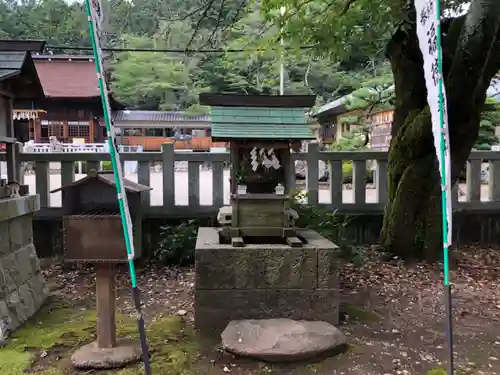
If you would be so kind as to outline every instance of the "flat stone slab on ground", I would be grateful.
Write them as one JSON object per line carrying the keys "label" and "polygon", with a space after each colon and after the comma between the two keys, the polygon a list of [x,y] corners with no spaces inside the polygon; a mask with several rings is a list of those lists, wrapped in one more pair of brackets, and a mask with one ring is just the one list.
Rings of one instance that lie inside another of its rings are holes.
{"label": "flat stone slab on ground", "polygon": [[329,323],[320,321],[297,321],[289,319],[264,319],[262,320],[245,320],[231,321],[221,335],[223,348],[227,351],[235,354],[271,362],[285,362],[300,361],[313,358],[343,348],[346,344],[346,338],[340,330]]}
{"label": "flat stone slab on ground", "polygon": [[122,367],[128,364],[136,362],[140,360],[142,356],[140,345],[137,343],[128,341],[118,342],[117,347],[106,349],[98,348],[97,342],[93,342],[82,347],[73,354],[71,358],[71,365],[78,369],[93,369],[100,370],[118,368]]}

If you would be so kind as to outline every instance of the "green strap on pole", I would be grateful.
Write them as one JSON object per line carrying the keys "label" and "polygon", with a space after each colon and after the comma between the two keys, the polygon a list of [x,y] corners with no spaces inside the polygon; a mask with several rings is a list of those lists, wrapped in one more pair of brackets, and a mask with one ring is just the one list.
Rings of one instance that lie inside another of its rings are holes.
{"label": "green strap on pole", "polygon": [[[442,54],[441,25],[440,18],[441,12],[440,1],[436,0],[437,28],[437,35],[436,35],[438,54],[438,85],[440,116],[440,124],[441,130],[445,130],[445,125],[444,112],[445,112],[443,96],[443,73]],[[447,203],[446,189],[442,188],[442,214],[443,236],[443,246],[444,278],[444,285],[449,286],[449,263],[448,240],[448,230]],[[440,150],[442,161],[445,157],[446,143],[444,131],[442,131],[440,140],[441,146]],[[441,186],[445,188],[447,184],[446,177],[446,163],[443,163],[441,173]]]}
{"label": "green strap on pole", "polygon": [[452,203],[447,201],[447,195],[450,181],[447,180],[447,165],[445,158],[447,143],[445,138],[448,133],[445,122],[445,111],[444,90],[442,51],[441,16],[441,7],[440,0],[435,0],[436,4],[436,33],[438,77],[439,113],[440,129],[440,154],[442,162],[440,174],[441,178],[442,223],[443,245],[443,280],[445,296],[446,324],[446,333],[448,341],[447,351],[448,363],[447,375],[454,375],[453,332],[452,301],[450,280],[449,273],[449,232],[448,221],[453,219],[448,217],[448,204]]}
{"label": "green strap on pole", "polygon": [[119,154],[116,148],[115,136],[115,132],[111,125],[111,114],[108,95],[106,85],[103,74],[102,59],[100,52],[100,45],[96,29],[95,20],[92,15],[90,0],[85,0],[88,18],[89,28],[98,79],[98,83],[102,102],[106,129],[108,134],[109,149],[116,187],[125,243],[128,256],[128,260],[130,272],[132,287],[136,288],[136,280],[134,262],[134,251],[132,239],[132,233],[131,222],[128,218],[130,217],[125,190],[124,190],[120,159]]}
{"label": "green strap on pole", "polygon": [[133,240],[133,229],[128,205],[126,192],[123,182],[123,173],[119,153],[117,148],[116,133],[111,121],[111,112],[107,88],[104,73],[102,58],[102,51],[99,38],[99,28],[102,18],[102,6],[99,0],[85,0],[90,35],[95,62],[96,71],[103,109],[105,124],[108,135],[108,139],[109,149],[116,188],[118,202],[126,248],[134,303],[136,311],[143,359],[146,375],[150,375],[151,373],[149,358],[149,352],[146,337],[144,319],[141,310],[141,306],[135,271],[134,259],[135,255]]}

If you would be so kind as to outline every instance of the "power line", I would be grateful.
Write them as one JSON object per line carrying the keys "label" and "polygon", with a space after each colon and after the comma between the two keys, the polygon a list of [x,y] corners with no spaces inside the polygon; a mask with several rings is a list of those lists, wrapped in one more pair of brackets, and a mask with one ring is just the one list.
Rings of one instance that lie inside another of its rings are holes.
{"label": "power line", "polygon": [[[103,51],[110,52],[129,52],[152,53],[172,53],[185,54],[208,53],[230,53],[253,52],[258,52],[269,51],[269,49],[262,48],[250,49],[177,49],[160,49],[138,48],[102,48]],[[92,51],[92,47],[88,47],[66,46],[62,45],[58,46],[47,45],[45,49],[60,50],[87,51]],[[292,47],[285,47],[284,50],[292,50],[296,49],[305,50],[314,48],[314,45],[304,45],[296,48]]]}

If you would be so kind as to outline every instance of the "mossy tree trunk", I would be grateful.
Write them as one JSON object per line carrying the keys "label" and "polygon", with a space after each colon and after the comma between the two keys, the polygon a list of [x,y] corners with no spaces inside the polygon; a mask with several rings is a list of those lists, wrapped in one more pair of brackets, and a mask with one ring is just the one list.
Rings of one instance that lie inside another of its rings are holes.
{"label": "mossy tree trunk", "polygon": [[[389,202],[386,207],[381,238],[382,245],[392,253],[406,258],[421,257],[433,259],[439,256],[442,247],[440,187],[437,160],[435,154],[421,55],[416,34],[416,17],[413,1],[393,0],[394,10],[398,19],[407,20],[398,27],[387,47],[387,53],[394,74],[396,98],[391,147],[389,153]],[[443,21],[443,56],[444,74],[447,97],[452,166],[452,183],[455,183],[461,170],[465,164],[478,134],[480,113],[486,97],[486,92],[491,80],[500,68],[500,2],[496,0],[472,1],[467,15]]]}

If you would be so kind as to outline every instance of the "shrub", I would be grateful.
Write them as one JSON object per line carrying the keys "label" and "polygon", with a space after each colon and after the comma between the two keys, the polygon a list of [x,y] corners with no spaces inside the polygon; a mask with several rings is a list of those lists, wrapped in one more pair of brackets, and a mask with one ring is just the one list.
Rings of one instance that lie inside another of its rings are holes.
{"label": "shrub", "polygon": [[[352,161],[343,161],[342,167],[343,183],[352,183],[353,179],[353,165]],[[368,168],[366,168],[365,178],[365,182],[370,183],[374,182],[373,181],[373,175],[372,171]]]}
{"label": "shrub", "polygon": [[346,229],[350,219],[348,216],[339,214],[336,210],[326,208],[319,204],[311,205],[303,202],[308,194],[301,192],[295,192],[291,201],[291,207],[298,213],[298,218],[295,223],[295,227],[302,228],[307,228],[317,232],[334,243],[339,247],[338,254],[340,258],[359,266],[363,264],[370,255],[366,248],[354,245],[348,241],[346,234]]}
{"label": "shrub", "polygon": [[161,227],[161,238],[158,245],[158,248],[153,252],[151,261],[155,263],[170,264],[174,264],[183,266],[194,263],[194,255],[198,229],[199,225],[194,219],[177,225],[167,225]]}
{"label": "shrub", "polygon": [[[81,171],[82,173],[86,173],[87,167],[86,163],[87,162],[83,161],[81,163]],[[79,162],[74,161],[74,169],[75,173],[79,173]]]}
{"label": "shrub", "polygon": [[[106,172],[112,172],[112,165],[111,161],[102,161],[101,164],[101,171]],[[82,161],[82,172],[83,174],[88,173],[87,167],[87,163],[86,161]],[[78,173],[78,162],[74,162],[74,167],[75,173]]]}
{"label": "shrub", "polygon": [[112,172],[113,170],[112,166],[112,162],[110,161],[103,161],[101,164],[101,170],[104,172]]}
{"label": "shrub", "polygon": [[297,190],[292,196],[291,201],[291,208],[297,212],[298,218],[295,223],[295,227],[312,229],[328,239],[336,243],[343,241],[345,228],[347,224],[347,219],[338,214],[336,210],[332,210],[321,206],[322,205],[311,205],[303,202],[307,198],[307,194]]}

